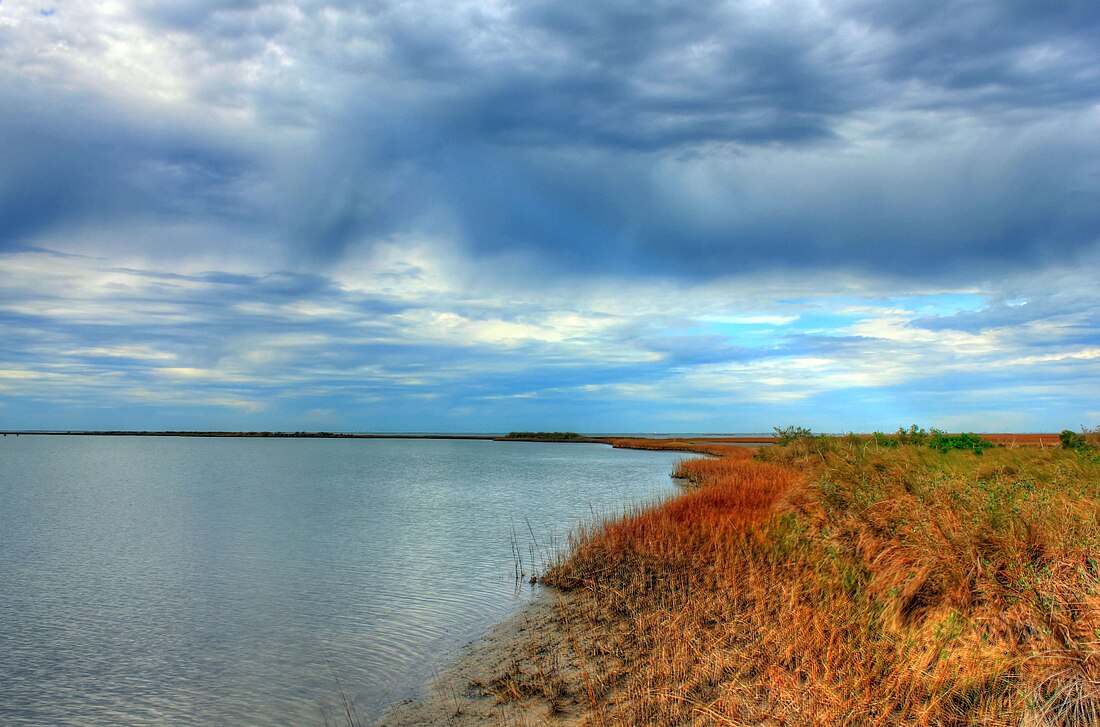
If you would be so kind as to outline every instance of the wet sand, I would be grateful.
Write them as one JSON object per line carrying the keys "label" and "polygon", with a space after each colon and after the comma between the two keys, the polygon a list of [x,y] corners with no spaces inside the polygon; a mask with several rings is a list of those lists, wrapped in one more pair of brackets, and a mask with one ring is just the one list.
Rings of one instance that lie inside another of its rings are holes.
{"label": "wet sand", "polygon": [[[557,701],[552,715],[550,702],[537,692],[544,692],[551,680],[573,681],[579,669],[562,619],[569,595],[544,587],[520,612],[494,626],[484,638],[467,646],[432,683],[423,697],[394,705],[373,726],[384,727],[499,725],[511,727],[553,724],[557,727],[569,727],[581,723],[580,707],[568,695]],[[546,662],[546,677],[541,679],[538,673],[541,662]]]}

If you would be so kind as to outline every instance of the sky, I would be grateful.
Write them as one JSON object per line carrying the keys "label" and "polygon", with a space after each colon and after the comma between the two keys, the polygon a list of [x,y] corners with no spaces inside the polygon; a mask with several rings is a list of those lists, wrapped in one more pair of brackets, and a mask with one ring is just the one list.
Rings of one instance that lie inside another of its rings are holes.
{"label": "sky", "polygon": [[399,431],[763,432],[792,423],[827,432],[890,430],[912,423],[958,431],[1056,431],[1100,424],[1100,5],[1092,0],[759,1],[233,0],[0,0],[0,428]]}

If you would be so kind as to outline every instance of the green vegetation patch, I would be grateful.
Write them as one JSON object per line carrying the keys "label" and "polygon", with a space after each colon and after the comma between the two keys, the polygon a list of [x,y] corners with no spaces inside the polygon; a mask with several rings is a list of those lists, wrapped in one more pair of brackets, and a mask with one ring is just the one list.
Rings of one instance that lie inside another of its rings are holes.
{"label": "green vegetation patch", "polygon": [[776,444],[780,446],[786,446],[797,442],[814,438],[813,432],[808,428],[795,425],[784,427],[773,427],[775,435]]}
{"label": "green vegetation patch", "polygon": [[972,451],[977,455],[981,456],[985,450],[994,447],[994,443],[972,433],[964,433],[955,435],[933,429],[927,445],[932,449],[942,452],[954,450]]}
{"label": "green vegetation patch", "polygon": [[1083,426],[1080,433],[1067,429],[1062,431],[1059,436],[1063,449],[1075,451],[1080,454],[1092,456],[1100,456],[1100,426],[1090,429]]}
{"label": "green vegetation patch", "polygon": [[[929,431],[914,424],[907,428],[899,428],[896,433],[890,435],[876,431],[870,436],[871,441],[883,448],[896,448],[900,446],[926,446],[936,451],[945,452],[956,450],[969,451],[979,456],[986,450],[997,445],[973,433],[950,434],[941,430],[933,428]],[[786,427],[774,427],[776,444],[780,446],[798,445],[811,448],[820,453],[834,448],[841,440],[823,435],[814,435],[809,428],[794,425]],[[848,439],[853,443],[860,440],[858,435],[849,435]]]}
{"label": "green vegetation patch", "polygon": [[872,440],[877,444],[884,447],[894,447],[906,445],[921,446],[927,444],[931,435],[923,428],[913,424],[907,429],[903,428],[899,428],[895,434],[889,435],[877,431],[872,434]]}

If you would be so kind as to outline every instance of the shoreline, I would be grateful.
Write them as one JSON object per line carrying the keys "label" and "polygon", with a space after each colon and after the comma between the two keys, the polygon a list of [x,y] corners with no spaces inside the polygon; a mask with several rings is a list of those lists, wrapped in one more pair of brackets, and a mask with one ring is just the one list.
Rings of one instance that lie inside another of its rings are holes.
{"label": "shoreline", "polygon": [[382,439],[415,440],[453,440],[576,444],[603,444],[628,448],[645,448],[617,444],[624,442],[641,441],[690,444],[695,443],[766,445],[774,442],[774,437],[743,436],[683,437],[672,435],[665,437],[631,437],[616,435],[596,435],[562,439],[550,437],[519,437],[491,434],[408,433],[285,432],[277,431],[200,431],[178,430],[0,430],[0,436],[82,436],[151,437],[240,438],[309,439]]}
{"label": "shoreline", "polygon": [[[14,436],[173,437],[221,438],[319,439],[453,440],[582,444],[587,443],[605,444],[615,447],[647,449],[652,448],[689,450],[692,445],[723,445],[727,444],[767,446],[776,444],[775,436],[698,436],[667,434],[663,436],[602,434],[564,439],[549,437],[517,437],[493,434],[433,433],[375,433],[283,431],[117,430],[8,430],[0,430],[0,437]],[[1015,433],[1011,432],[979,432],[981,436],[1003,446],[1060,447],[1059,433],[1050,432]],[[868,440],[872,435],[863,433],[854,436]],[[656,443],[653,447],[636,445],[647,442]],[[682,447],[660,446],[678,442]]]}
{"label": "shoreline", "polygon": [[[996,446],[937,451],[929,445],[809,437],[751,454],[727,443],[723,457],[681,461],[675,472],[691,486],[670,501],[582,528],[569,553],[541,577],[538,596],[451,660],[420,698],[392,705],[373,727],[622,724],[850,724],[854,713],[887,724],[1038,723],[1068,727],[1100,720],[1100,690],[1095,677],[1099,654],[1090,638],[1100,623],[1093,560],[1100,537],[1087,526],[1100,516],[1094,476],[1100,466],[1100,443],[1090,439],[1075,452],[1047,446],[1046,435],[1007,435]],[[632,440],[612,444],[716,454],[719,443]],[[968,568],[982,557],[989,563],[981,573]]]}
{"label": "shoreline", "polygon": [[0,430],[0,436],[109,436],[132,437],[190,437],[213,438],[330,438],[367,439],[433,439],[456,440],[499,440],[503,438],[495,435],[455,434],[382,434],[360,433],[255,431],[256,432],[214,431],[184,431],[108,430],[39,431],[35,430]]}
{"label": "shoreline", "polygon": [[[515,613],[491,626],[487,633],[460,648],[418,696],[390,705],[370,727],[428,727],[435,725],[470,727],[477,725],[550,725],[557,727],[577,727],[593,716],[592,705],[566,685],[586,684],[591,702],[593,685],[603,682],[602,666],[590,656],[601,635],[576,623],[584,608],[585,595],[571,589],[565,590],[540,582],[536,593]],[[615,448],[673,450],[703,458],[727,456],[733,448],[754,452],[774,444],[774,438],[744,437],[662,439],[606,437],[595,441]],[[599,526],[599,522],[577,524],[582,530],[587,526]],[[684,477],[677,467],[669,476]],[[554,441],[529,439],[512,439],[503,441]]]}
{"label": "shoreline", "polygon": [[[571,628],[568,622],[574,618],[583,595],[540,583],[532,597],[510,616],[492,625],[486,633],[460,648],[419,695],[390,705],[370,727],[423,727],[433,725],[472,727],[476,725],[543,725],[552,722],[557,727],[575,727],[591,716],[590,710],[560,689],[567,682],[590,681],[593,672],[599,680],[599,667],[583,656],[592,646],[592,634]],[[607,444],[615,448],[673,450],[704,457],[722,456],[710,447],[741,448],[751,451],[773,444],[773,438],[745,437],[666,439],[606,437],[565,441]],[[501,441],[549,442],[554,440],[509,438]]]}
{"label": "shoreline", "polygon": [[[491,626],[488,632],[460,648],[419,695],[390,705],[370,727],[414,727],[428,725],[448,725],[459,727],[488,724],[530,724],[545,721],[530,714],[540,706],[536,700],[515,700],[516,693],[504,694],[509,690],[500,677],[514,671],[515,665],[535,659],[534,651],[541,648],[553,653],[559,652],[567,637],[560,620],[562,603],[570,595],[544,585],[513,614]],[[565,726],[572,724],[565,712],[555,715],[555,724]]]}

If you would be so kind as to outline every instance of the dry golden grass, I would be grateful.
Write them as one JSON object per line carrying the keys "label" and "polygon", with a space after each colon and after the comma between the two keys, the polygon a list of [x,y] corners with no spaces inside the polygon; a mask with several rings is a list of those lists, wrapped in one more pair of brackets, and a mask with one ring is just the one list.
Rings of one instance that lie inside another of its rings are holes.
{"label": "dry golden grass", "polygon": [[574,593],[562,618],[582,681],[540,671],[543,680],[554,680],[555,709],[572,699],[588,724],[629,725],[898,725],[1100,725],[1100,464],[1070,452],[998,448],[979,458],[968,452],[941,453],[910,447],[887,449],[855,438],[811,440],[758,452],[724,449],[722,458],[685,461],[675,472],[694,485],[676,498],[579,531],[570,552],[541,580]]}

